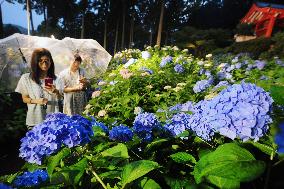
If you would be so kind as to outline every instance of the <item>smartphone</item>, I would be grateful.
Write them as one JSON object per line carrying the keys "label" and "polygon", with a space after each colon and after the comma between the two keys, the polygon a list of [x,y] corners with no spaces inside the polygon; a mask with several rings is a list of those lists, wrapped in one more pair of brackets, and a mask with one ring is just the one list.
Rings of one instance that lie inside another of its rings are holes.
{"label": "smartphone", "polygon": [[45,78],[45,86],[51,86],[53,83],[53,78]]}

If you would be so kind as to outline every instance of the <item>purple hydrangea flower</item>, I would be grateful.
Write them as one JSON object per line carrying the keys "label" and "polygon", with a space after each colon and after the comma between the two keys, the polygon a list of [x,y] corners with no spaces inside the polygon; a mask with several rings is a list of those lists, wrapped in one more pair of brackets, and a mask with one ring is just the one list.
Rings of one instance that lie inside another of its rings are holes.
{"label": "purple hydrangea flower", "polygon": [[278,146],[278,152],[280,153],[284,153],[284,123],[283,121],[280,125],[280,131],[275,137],[275,142]]}
{"label": "purple hydrangea flower", "polygon": [[25,137],[21,139],[21,143],[20,152],[19,156],[23,158],[27,161],[31,163],[35,163],[40,165],[43,158],[52,154],[56,152],[61,148],[63,144],[70,148],[77,145],[84,144],[90,141],[90,137],[93,135],[92,126],[91,122],[83,117],[79,115],[75,115],[71,117],[61,113],[55,113],[47,116],[46,120],[42,123],[37,125],[31,130],[27,132]]}
{"label": "purple hydrangea flower", "polygon": [[151,141],[152,139],[153,130],[158,129],[160,125],[160,123],[155,115],[156,114],[144,112],[146,113],[144,113],[138,114],[135,119],[133,125],[134,125],[133,128],[134,131],[138,136],[140,138],[144,141]]}
{"label": "purple hydrangea flower", "polygon": [[203,91],[211,86],[211,81],[207,80],[203,80],[199,81],[194,85],[193,90],[195,93],[198,93]]}
{"label": "purple hydrangea flower", "polygon": [[165,56],[167,57],[163,57],[161,62],[160,65],[161,68],[166,66],[168,62],[169,63],[172,62],[173,58],[170,56]]}
{"label": "purple hydrangea flower", "polygon": [[184,72],[184,67],[180,64],[176,64],[174,68],[175,72],[180,73]]}
{"label": "purple hydrangea flower", "polygon": [[109,138],[112,140],[123,142],[127,142],[131,140],[132,140],[133,136],[133,133],[127,126],[121,125],[117,126],[116,126],[112,128],[113,129],[109,131]]}
{"label": "purple hydrangea flower", "polygon": [[47,181],[49,178],[47,172],[48,171],[42,170],[37,170],[33,172],[24,172],[23,175],[16,177],[16,179],[14,181],[14,185],[18,187],[32,187],[37,186],[42,183]]}

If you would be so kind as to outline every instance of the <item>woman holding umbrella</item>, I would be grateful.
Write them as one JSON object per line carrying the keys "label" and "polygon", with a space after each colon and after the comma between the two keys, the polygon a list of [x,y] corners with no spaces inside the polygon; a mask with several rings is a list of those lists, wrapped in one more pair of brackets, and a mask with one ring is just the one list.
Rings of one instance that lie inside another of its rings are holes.
{"label": "woman holding umbrella", "polygon": [[68,114],[66,115],[82,114],[87,103],[87,98],[85,90],[88,83],[86,78],[85,77],[86,74],[84,69],[80,68],[80,67],[82,60],[81,56],[79,54],[75,54],[74,56],[74,60],[71,64],[70,67],[62,71],[59,75],[61,81],[63,82],[64,86],[64,98],[63,109],[63,113]]}
{"label": "woman holding umbrella", "polygon": [[22,75],[16,87],[15,91],[22,94],[23,102],[27,104],[28,108],[26,119],[26,124],[30,130],[34,126],[42,122],[45,118],[46,114],[50,113],[59,112],[58,102],[61,96],[58,89],[62,88],[59,81],[56,76],[54,72],[54,63],[51,54],[47,49],[43,48],[38,48],[33,51],[31,58],[31,72]]}

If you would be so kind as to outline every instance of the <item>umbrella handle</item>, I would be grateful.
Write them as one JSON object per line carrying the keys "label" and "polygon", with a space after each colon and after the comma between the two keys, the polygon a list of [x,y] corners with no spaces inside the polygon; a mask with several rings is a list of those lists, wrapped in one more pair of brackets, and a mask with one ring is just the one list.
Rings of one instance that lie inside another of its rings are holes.
{"label": "umbrella handle", "polygon": [[21,50],[21,48],[19,48],[19,51],[21,55],[24,62],[27,63],[26,59]]}

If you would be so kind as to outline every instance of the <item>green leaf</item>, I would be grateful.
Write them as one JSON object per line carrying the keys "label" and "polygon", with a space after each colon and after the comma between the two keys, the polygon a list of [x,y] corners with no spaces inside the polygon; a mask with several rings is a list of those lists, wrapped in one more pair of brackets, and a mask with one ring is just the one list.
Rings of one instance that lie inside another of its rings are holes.
{"label": "green leaf", "polygon": [[102,152],[101,153],[102,156],[104,157],[111,156],[109,157],[114,157],[129,158],[128,151],[128,150],[125,144],[120,143],[118,144],[117,145]]}
{"label": "green leaf", "polygon": [[250,152],[234,143],[229,143],[220,146],[214,151],[204,156],[199,160],[194,168],[193,174],[195,179],[197,183],[201,183],[203,179],[206,179],[215,183],[211,184],[219,184],[216,186],[220,187],[224,186],[227,182],[231,184],[233,189],[237,182],[251,181],[256,178],[264,172],[265,168],[265,163],[261,161],[257,161]]}
{"label": "green leaf", "polygon": [[247,142],[251,144],[266,154],[273,157],[276,155],[276,149],[275,149],[271,146],[257,142],[249,141]]}
{"label": "green leaf", "polygon": [[184,164],[189,163],[194,163],[195,165],[196,161],[195,159],[192,155],[185,152],[179,152],[171,155],[170,156],[175,162]]}
{"label": "green leaf", "polygon": [[232,179],[229,179],[221,177],[211,175],[210,174],[207,178],[209,182],[223,189],[239,189],[240,187],[240,182],[236,180]]}
{"label": "green leaf", "polygon": [[152,179],[145,177],[146,178],[142,178],[144,179],[140,181],[139,185],[141,189],[161,189],[160,185],[157,183]]}
{"label": "green leaf", "polygon": [[109,172],[105,172],[99,175],[101,179],[107,179],[105,178],[110,179],[120,178],[121,174],[121,172],[119,171],[107,171]]}
{"label": "green leaf", "polygon": [[139,160],[141,161],[136,161],[124,166],[121,176],[121,181],[122,187],[123,189],[126,185],[127,184],[143,176],[149,172],[159,167],[158,163],[152,161],[146,160]]}
{"label": "green leaf", "polygon": [[272,97],[276,104],[283,105],[284,105],[284,86],[274,85],[270,88],[270,92]]}
{"label": "green leaf", "polygon": [[166,139],[157,139],[159,140],[155,140],[146,146],[145,150],[146,152],[150,150],[155,147],[158,147],[165,142],[169,141]]}
{"label": "green leaf", "polygon": [[53,172],[55,168],[64,157],[68,156],[71,152],[72,151],[68,148],[63,148],[62,150],[57,153],[57,154],[53,156],[48,159],[47,168],[48,175],[51,175]]}
{"label": "green leaf", "polygon": [[166,184],[167,183],[170,187],[172,189],[179,189],[183,188],[186,189],[198,189],[198,187],[195,183],[194,181],[190,181],[185,179],[178,179],[169,177],[165,177]]}

